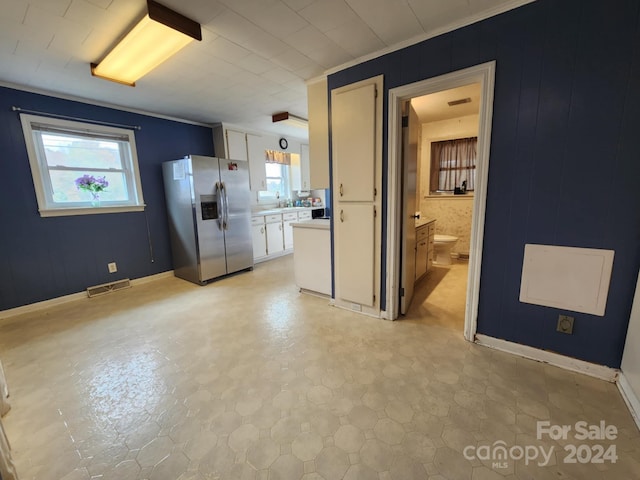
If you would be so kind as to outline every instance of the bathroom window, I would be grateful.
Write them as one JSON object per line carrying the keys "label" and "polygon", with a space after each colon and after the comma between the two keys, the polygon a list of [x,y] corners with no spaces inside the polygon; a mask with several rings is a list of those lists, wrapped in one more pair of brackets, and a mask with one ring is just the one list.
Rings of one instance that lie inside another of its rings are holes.
{"label": "bathroom window", "polygon": [[26,114],[20,114],[40,215],[44,217],[55,216],[133,211],[142,211],[144,206],[133,131],[124,129]]}
{"label": "bathroom window", "polygon": [[475,177],[477,158],[477,137],[466,138],[434,142],[431,143],[431,162],[430,191],[434,192],[436,191],[453,192],[456,188],[460,188],[466,185],[466,191],[473,191],[475,184]]}

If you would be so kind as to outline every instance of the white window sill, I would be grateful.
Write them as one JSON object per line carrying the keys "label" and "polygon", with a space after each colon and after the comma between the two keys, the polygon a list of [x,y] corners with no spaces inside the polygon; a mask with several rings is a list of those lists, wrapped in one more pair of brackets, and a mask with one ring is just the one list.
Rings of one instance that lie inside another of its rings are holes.
{"label": "white window sill", "polygon": [[133,206],[134,205],[120,206],[96,207],[61,208],[53,209],[43,209],[39,210],[40,216],[45,217],[71,216],[97,214],[120,213],[145,211],[146,204]]}
{"label": "white window sill", "polygon": [[473,198],[473,193],[467,193],[463,194],[433,194],[427,195],[423,198],[432,199],[458,199]]}

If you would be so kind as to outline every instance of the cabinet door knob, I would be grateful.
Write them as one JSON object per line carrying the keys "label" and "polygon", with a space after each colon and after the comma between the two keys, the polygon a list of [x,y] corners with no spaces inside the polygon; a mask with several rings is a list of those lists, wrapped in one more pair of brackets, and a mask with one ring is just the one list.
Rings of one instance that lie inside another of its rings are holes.
{"label": "cabinet door knob", "polygon": [[342,209],[340,212],[340,218],[341,222],[344,222],[344,212]]}
{"label": "cabinet door knob", "polygon": [[261,234],[264,234],[264,229],[262,226],[261,230]]}
{"label": "cabinet door knob", "polygon": [[340,196],[343,196],[343,184],[340,184],[339,188],[339,192]]}

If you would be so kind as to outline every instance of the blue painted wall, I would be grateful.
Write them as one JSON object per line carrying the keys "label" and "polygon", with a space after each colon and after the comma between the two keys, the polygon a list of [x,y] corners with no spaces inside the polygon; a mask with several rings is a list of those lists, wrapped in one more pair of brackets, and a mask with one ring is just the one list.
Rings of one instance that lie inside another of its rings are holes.
{"label": "blue painted wall", "polygon": [[[385,75],[383,168],[386,174],[387,100],[386,90],[489,61],[496,60],[496,79],[483,258],[477,332],[608,366],[619,368],[640,261],[640,4],[637,0],[618,0],[614,3],[597,0],[539,0],[531,4],[336,73],[329,77],[329,90],[379,74]],[[555,332],[559,310],[520,303],[518,299],[525,242],[609,249],[616,251],[605,317],[570,312],[577,319],[573,336]],[[382,258],[383,279],[386,273],[386,258]]]}
{"label": "blue painted wall", "polygon": [[[190,154],[213,155],[212,129],[208,128],[6,88],[0,88],[0,199],[0,311],[81,291],[90,286],[124,278],[138,278],[171,270],[172,266],[162,178],[161,162]],[[13,105],[23,108],[101,121],[141,126],[142,130],[135,132],[143,193],[147,207],[145,212],[42,218],[39,214],[24,138],[18,114],[10,110]],[[118,273],[109,275],[106,263],[117,261]],[[153,248],[152,254],[147,233],[147,219]]]}

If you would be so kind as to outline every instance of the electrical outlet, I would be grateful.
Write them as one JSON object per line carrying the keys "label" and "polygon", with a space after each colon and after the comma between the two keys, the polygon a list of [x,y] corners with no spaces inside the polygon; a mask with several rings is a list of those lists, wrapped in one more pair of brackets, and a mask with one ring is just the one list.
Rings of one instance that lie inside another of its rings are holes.
{"label": "electrical outlet", "polygon": [[110,262],[112,263],[108,263],[108,269],[109,273],[116,273],[117,271],[117,266],[115,262]]}
{"label": "electrical outlet", "polygon": [[568,334],[572,334],[573,330],[574,322],[575,318],[570,316],[564,315],[559,315],[557,325],[557,331],[563,333]]}

